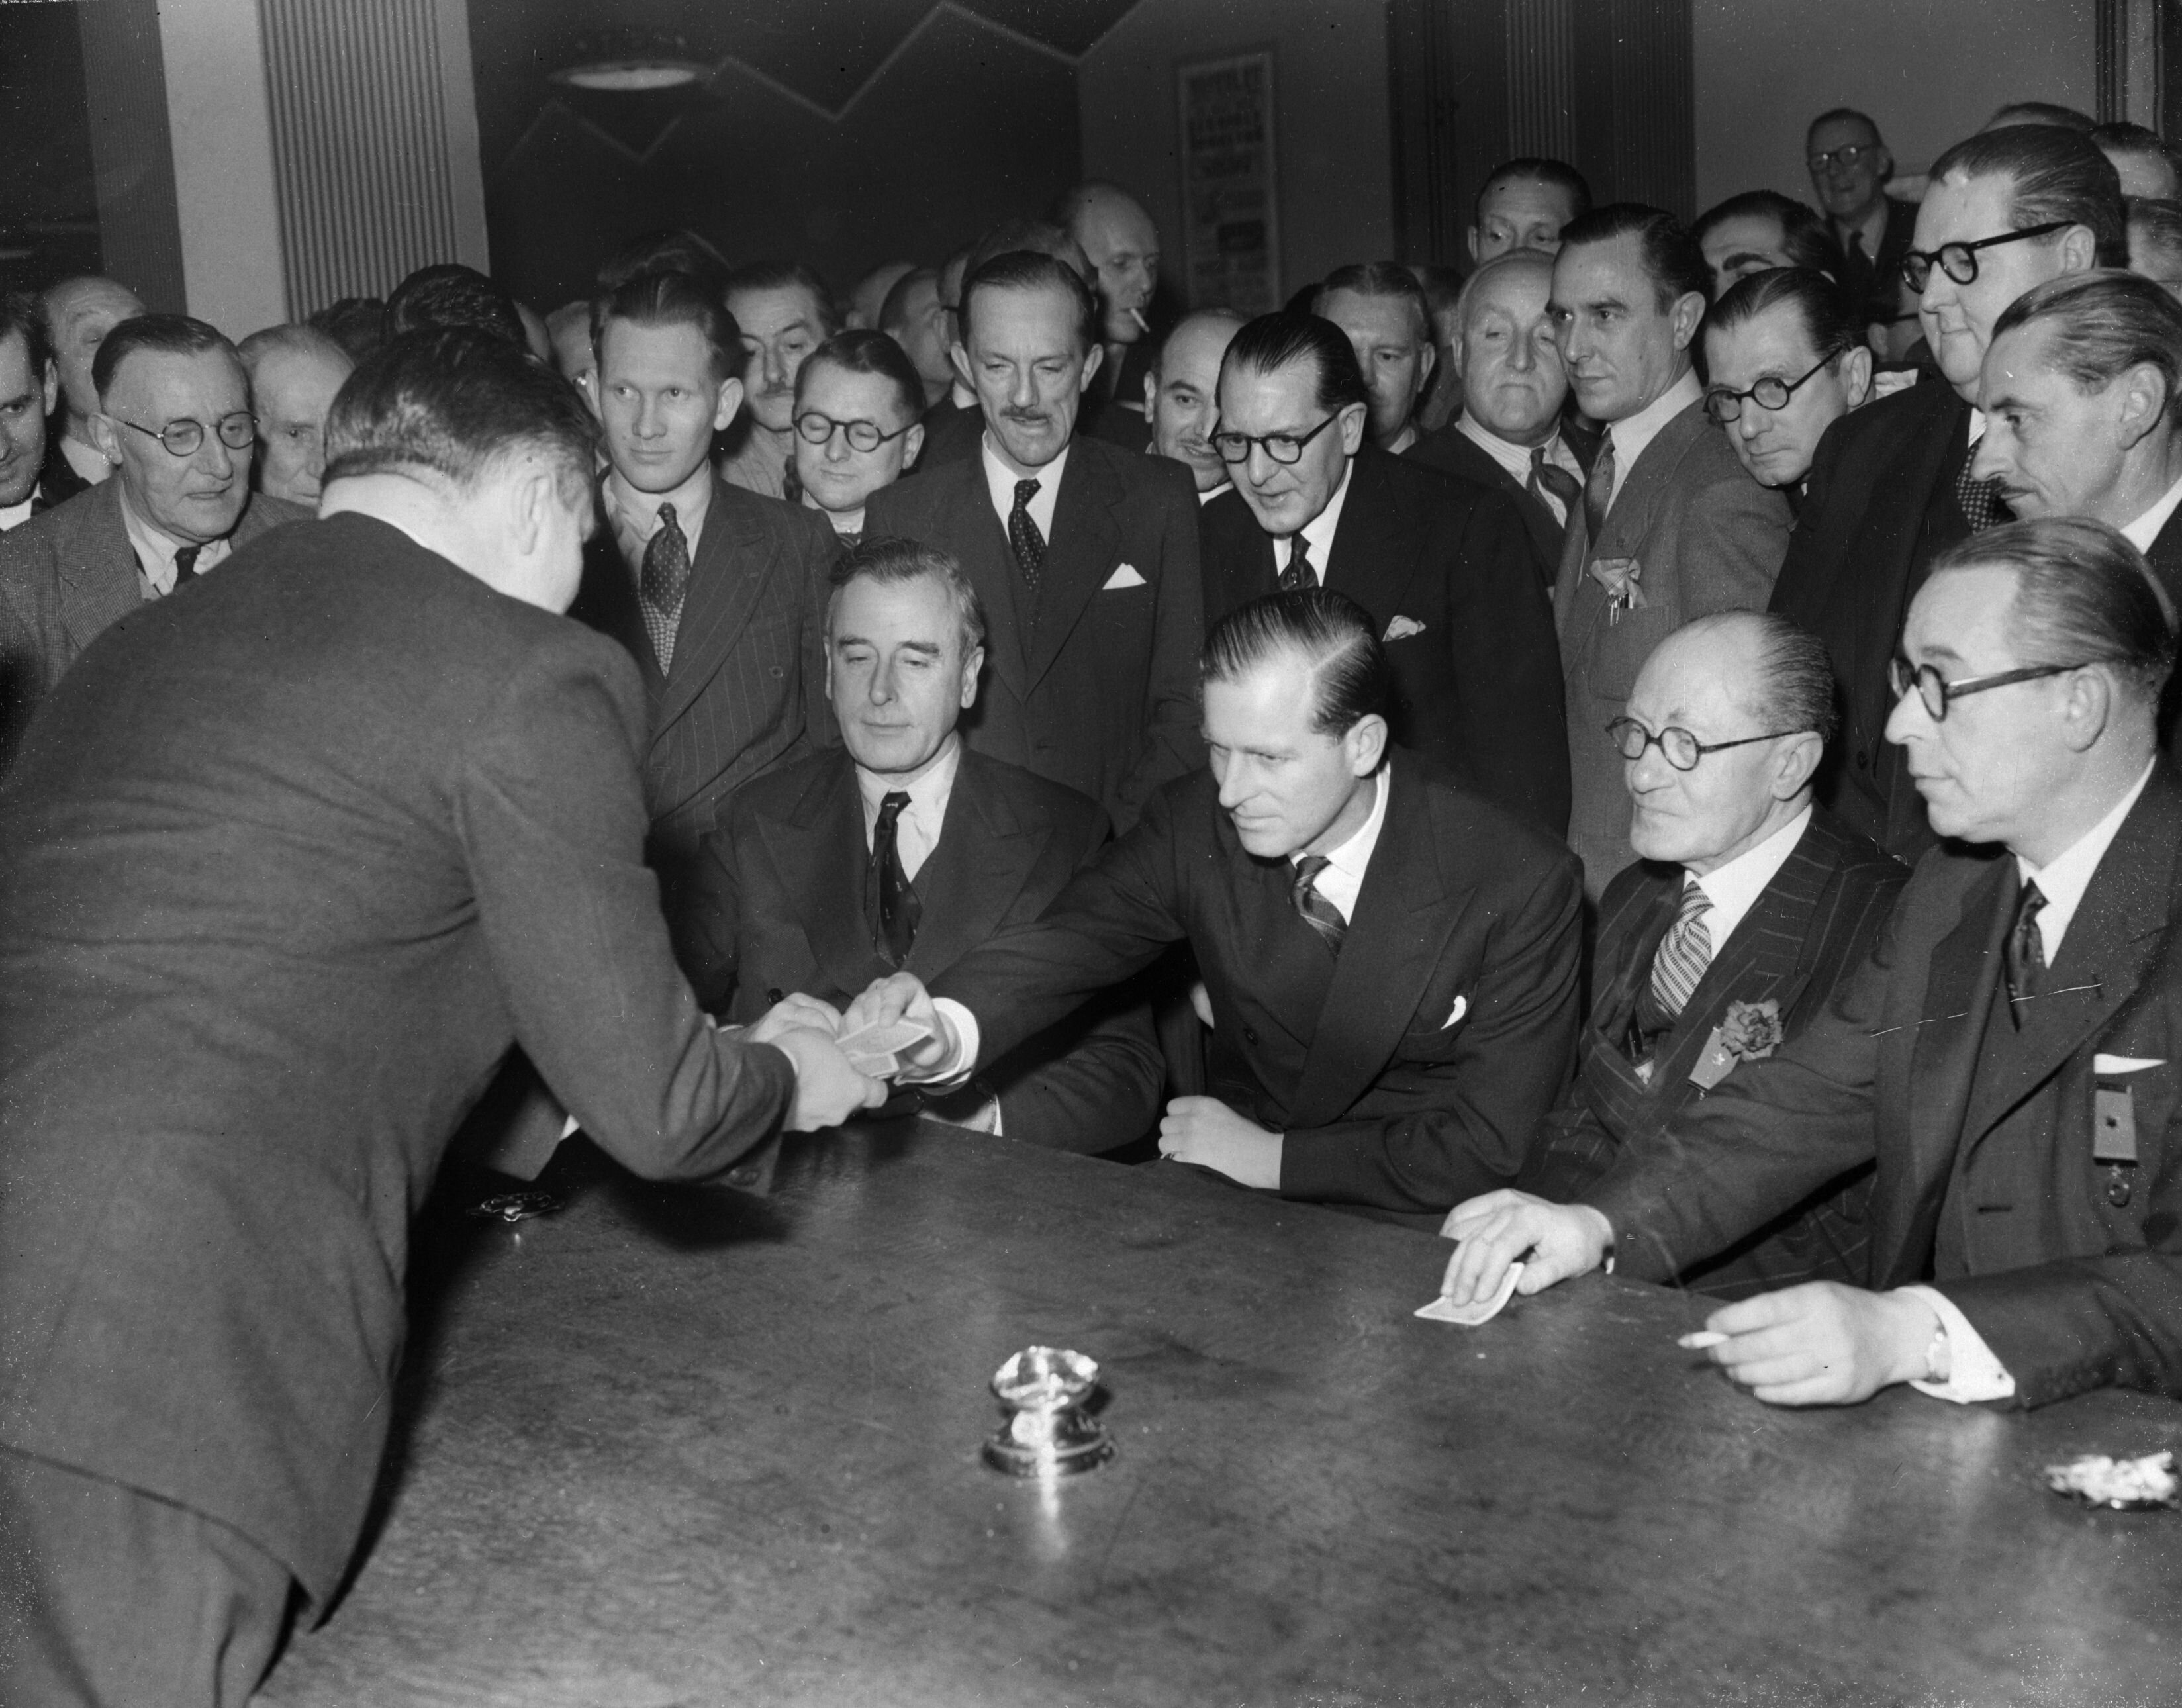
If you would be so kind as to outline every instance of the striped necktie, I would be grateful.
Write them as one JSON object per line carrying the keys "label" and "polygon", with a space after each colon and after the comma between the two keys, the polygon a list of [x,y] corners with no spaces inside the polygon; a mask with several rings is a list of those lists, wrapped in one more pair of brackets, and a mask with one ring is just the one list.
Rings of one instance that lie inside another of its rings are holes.
{"label": "striped necktie", "polygon": [[1653,959],[1648,993],[1662,1024],[1670,1024],[1682,1012],[1709,965],[1714,946],[1703,917],[1713,907],[1702,886],[1693,879],[1686,882],[1677,913]]}

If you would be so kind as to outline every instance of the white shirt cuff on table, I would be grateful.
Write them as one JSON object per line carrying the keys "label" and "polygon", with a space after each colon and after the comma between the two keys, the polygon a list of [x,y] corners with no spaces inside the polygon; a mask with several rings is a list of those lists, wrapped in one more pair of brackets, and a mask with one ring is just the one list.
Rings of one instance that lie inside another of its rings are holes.
{"label": "white shirt cuff on table", "polygon": [[935,1008],[951,1030],[955,1046],[953,1051],[933,1068],[914,1073],[905,1073],[899,1076],[898,1083],[931,1088],[944,1088],[967,1078],[976,1066],[981,1041],[979,1028],[974,1016],[961,1003],[948,998],[934,998]]}
{"label": "white shirt cuff on table", "polygon": [[1914,1380],[1910,1385],[1929,1395],[1963,1405],[2013,1398],[2017,1388],[2014,1379],[1958,1306],[1937,1289],[1916,1284],[1897,1290],[1923,1299],[1936,1313],[1949,1347],[1949,1378],[1944,1382]]}

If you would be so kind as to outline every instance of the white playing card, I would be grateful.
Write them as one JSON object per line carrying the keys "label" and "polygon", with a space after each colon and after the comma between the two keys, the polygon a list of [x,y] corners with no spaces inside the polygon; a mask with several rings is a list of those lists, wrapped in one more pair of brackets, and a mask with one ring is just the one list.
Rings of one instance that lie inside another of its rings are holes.
{"label": "white playing card", "polygon": [[1495,1295],[1463,1307],[1455,1307],[1443,1295],[1412,1313],[1418,1317],[1467,1327],[1480,1326],[1498,1314],[1512,1295],[1524,1267],[1520,1262],[1510,1264]]}
{"label": "white playing card", "polygon": [[890,1078],[900,1068],[900,1054],[934,1034],[928,1026],[904,1019],[888,1024],[872,1024],[840,1037],[839,1046],[856,1070],[875,1079]]}

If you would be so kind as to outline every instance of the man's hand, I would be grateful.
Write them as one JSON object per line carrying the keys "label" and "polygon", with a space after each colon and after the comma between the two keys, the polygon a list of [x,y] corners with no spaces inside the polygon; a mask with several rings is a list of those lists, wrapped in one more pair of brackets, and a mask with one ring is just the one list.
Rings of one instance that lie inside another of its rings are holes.
{"label": "man's hand", "polygon": [[883,1104],[889,1094],[885,1084],[856,1071],[828,1032],[790,1026],[767,1041],[787,1055],[796,1069],[795,1095],[784,1124],[789,1131],[809,1132],[835,1126],[861,1110]]}
{"label": "man's hand", "polygon": [[1889,1384],[1924,1378],[1938,1316],[1928,1303],[1911,1294],[1875,1292],[1819,1281],[1762,1295],[1724,1307],[1707,1318],[1706,1329],[1730,1338],[1709,1349],[1708,1356],[1764,1402],[1788,1406],[1858,1403]]}
{"label": "man's hand", "polygon": [[1514,1190],[1502,1190],[1465,1201],[1449,1212],[1440,1233],[1460,1244],[1448,1264],[1440,1291],[1459,1306],[1494,1295],[1509,1264],[1520,1260],[1526,1265],[1516,1289],[1526,1295],[1599,1267],[1613,1242],[1612,1226],[1599,1211],[1584,1205],[1559,1205]]}
{"label": "man's hand", "polygon": [[854,1000],[840,1020],[840,1035],[848,1035],[871,1025],[889,1024],[904,1019],[928,1027],[933,1036],[909,1049],[896,1052],[908,1079],[919,1073],[928,1073],[946,1064],[956,1051],[955,1030],[933,1001],[922,983],[913,974],[899,972],[874,982]]}
{"label": "man's hand", "polygon": [[1211,1168],[1249,1187],[1278,1190],[1284,1136],[1256,1125],[1216,1098],[1186,1095],[1169,1101],[1160,1124],[1158,1148],[1162,1156]]}
{"label": "man's hand", "polygon": [[773,1043],[784,1031],[794,1027],[822,1031],[829,1036],[838,1036],[843,1019],[840,1012],[822,1001],[800,992],[786,996],[747,1029],[744,1035],[746,1041],[756,1043]]}

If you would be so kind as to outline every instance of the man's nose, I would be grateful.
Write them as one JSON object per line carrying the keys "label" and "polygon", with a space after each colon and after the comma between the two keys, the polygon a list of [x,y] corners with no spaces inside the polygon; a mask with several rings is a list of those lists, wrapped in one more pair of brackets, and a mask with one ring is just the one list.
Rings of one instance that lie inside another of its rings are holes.
{"label": "man's nose", "polygon": [[1252,443],[1243,468],[1246,476],[1254,486],[1261,485],[1273,476],[1274,471],[1282,466],[1275,461],[1262,444]]}
{"label": "man's nose", "polygon": [[1029,408],[1036,405],[1039,400],[1035,371],[1027,366],[1017,370],[1010,391],[1009,402],[1018,408]]}
{"label": "man's nose", "polygon": [[898,696],[894,664],[889,661],[881,663],[874,668],[870,682],[869,696],[872,703],[881,705],[889,703]]}
{"label": "man's nose", "polygon": [[216,431],[207,430],[193,460],[198,468],[219,479],[226,479],[234,473],[235,461],[233,454]]}
{"label": "man's nose", "polygon": [[824,459],[830,463],[842,463],[849,460],[852,449],[848,441],[845,428],[836,425],[822,448]]}
{"label": "man's nose", "polygon": [[1971,479],[1980,483],[2009,473],[2010,463],[2001,445],[2002,433],[1989,424],[1987,430],[1978,441],[1974,451],[1969,471]]}
{"label": "man's nose", "polygon": [[789,378],[789,363],[784,352],[773,347],[767,347],[763,354],[763,373],[768,389],[781,389],[786,386]]}
{"label": "man's nose", "polygon": [[1887,718],[1883,732],[1886,740],[1897,746],[1907,746],[1912,740],[1929,735],[1934,727],[1934,722],[1924,702],[1921,691],[1913,685],[1910,690],[1897,697]]}
{"label": "man's nose", "polygon": [[1537,355],[1529,338],[1518,338],[1511,341],[1505,365],[1519,373],[1529,371],[1537,365]]}

